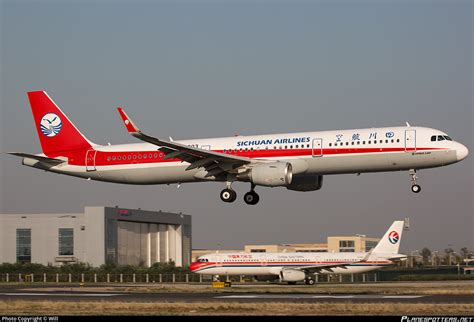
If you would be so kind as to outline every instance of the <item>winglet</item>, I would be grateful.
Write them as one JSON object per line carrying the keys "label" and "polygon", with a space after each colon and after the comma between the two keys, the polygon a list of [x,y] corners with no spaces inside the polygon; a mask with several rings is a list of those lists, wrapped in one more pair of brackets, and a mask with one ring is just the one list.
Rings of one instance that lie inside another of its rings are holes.
{"label": "winglet", "polygon": [[138,128],[121,107],[118,107],[117,109],[124,124],[128,132],[132,134],[135,133],[140,132],[140,130]]}

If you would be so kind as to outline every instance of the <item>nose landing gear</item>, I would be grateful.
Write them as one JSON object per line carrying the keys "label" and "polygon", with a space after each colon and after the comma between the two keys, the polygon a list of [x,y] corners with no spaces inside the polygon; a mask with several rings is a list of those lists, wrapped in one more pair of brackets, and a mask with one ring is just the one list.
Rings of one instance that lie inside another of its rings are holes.
{"label": "nose landing gear", "polygon": [[411,190],[415,193],[419,193],[421,190],[421,186],[416,183],[416,181],[418,178],[416,174],[416,169],[411,169],[410,171],[409,169],[409,174],[411,177],[412,185]]}

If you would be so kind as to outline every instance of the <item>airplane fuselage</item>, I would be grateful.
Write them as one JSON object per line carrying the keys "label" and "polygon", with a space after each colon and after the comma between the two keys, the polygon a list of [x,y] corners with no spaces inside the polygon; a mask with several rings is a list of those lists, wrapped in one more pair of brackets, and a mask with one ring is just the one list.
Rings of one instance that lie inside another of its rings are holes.
{"label": "airplane fuselage", "polygon": [[321,274],[351,274],[364,273],[379,269],[387,266],[394,265],[393,261],[372,256],[364,262],[367,253],[315,253],[311,254],[293,253],[265,253],[261,254],[255,253],[222,253],[220,254],[212,254],[201,256],[199,260],[191,264],[190,269],[193,273],[209,275],[247,275],[264,276],[273,275],[278,276],[284,270],[298,269],[304,267],[322,265],[337,265],[341,263],[350,263],[343,267],[336,267],[328,269],[322,269]]}
{"label": "airplane fuselage", "polygon": [[[447,135],[439,130],[421,127],[389,127],[381,128],[295,133],[184,140],[175,142],[203,149],[254,159],[281,161],[291,163],[293,175],[321,175],[393,171],[439,167],[460,161],[468,155],[467,149],[460,143],[446,139]],[[217,180],[212,177],[205,177],[207,172],[201,168],[185,170],[189,164],[178,159],[165,159],[165,154],[155,145],[146,143],[103,146],[96,145],[87,150],[63,151],[48,155],[48,157],[67,158],[67,162],[47,168],[49,171],[101,181],[129,184],[163,184],[208,181]],[[39,164],[36,160],[25,159],[23,164],[31,166]],[[437,137],[433,142],[431,137]]]}

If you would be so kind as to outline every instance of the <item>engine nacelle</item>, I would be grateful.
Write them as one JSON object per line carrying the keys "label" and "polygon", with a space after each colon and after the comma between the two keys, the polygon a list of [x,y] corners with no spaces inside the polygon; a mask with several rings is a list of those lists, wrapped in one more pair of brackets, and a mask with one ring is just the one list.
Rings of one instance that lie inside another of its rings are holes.
{"label": "engine nacelle", "polygon": [[257,185],[273,187],[278,186],[287,186],[291,184],[293,175],[292,171],[292,167],[290,163],[280,162],[274,162],[272,163],[267,163],[258,165],[252,168],[245,179]]}
{"label": "engine nacelle", "polygon": [[253,277],[256,279],[254,280],[259,281],[273,281],[278,279],[279,278],[278,275],[258,275]]}
{"label": "engine nacelle", "polygon": [[287,270],[282,270],[280,273],[280,280],[283,282],[296,282],[300,281],[305,280],[306,275],[305,272],[297,270],[289,269]]}
{"label": "engine nacelle", "polygon": [[321,175],[294,175],[291,184],[287,186],[288,191],[289,190],[300,191],[313,191],[321,189],[323,184],[323,176]]}

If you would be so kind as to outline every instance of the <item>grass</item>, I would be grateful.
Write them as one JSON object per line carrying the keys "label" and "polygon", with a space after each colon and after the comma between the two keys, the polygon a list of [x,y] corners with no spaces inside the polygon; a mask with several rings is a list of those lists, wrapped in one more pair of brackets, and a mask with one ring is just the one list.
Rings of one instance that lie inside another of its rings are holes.
{"label": "grass", "polygon": [[319,303],[315,304],[307,303],[253,303],[215,302],[173,303],[158,303],[96,302],[83,301],[77,302],[35,301],[14,300],[10,301],[0,301],[0,312],[4,315],[397,315],[474,315],[474,304],[412,304],[390,303],[385,304],[363,303]]}

